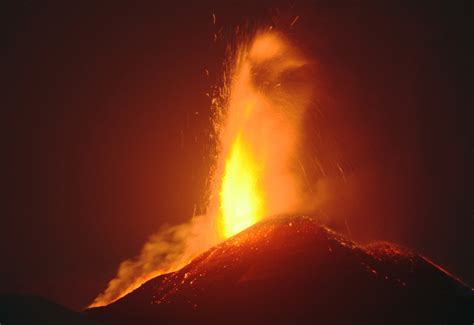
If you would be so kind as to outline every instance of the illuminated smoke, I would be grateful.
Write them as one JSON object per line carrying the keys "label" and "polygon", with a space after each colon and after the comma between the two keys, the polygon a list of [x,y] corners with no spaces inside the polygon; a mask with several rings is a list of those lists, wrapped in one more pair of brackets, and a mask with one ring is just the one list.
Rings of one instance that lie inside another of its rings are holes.
{"label": "illuminated smoke", "polygon": [[189,222],[169,227],[165,227],[160,231],[151,236],[147,243],[144,245],[139,256],[135,258],[122,262],[115,278],[109,282],[107,289],[102,293],[96,297],[93,303],[88,307],[95,307],[107,305],[113,302],[134,290],[147,281],[159,275],[177,270],[186,264],[199,253],[214,245],[217,241],[212,220],[206,216],[193,217]]}
{"label": "illuminated smoke", "polygon": [[211,201],[210,214],[218,216],[220,235],[227,238],[268,216],[294,212],[302,208],[304,196],[300,184],[298,160],[298,146],[300,138],[300,126],[303,115],[310,102],[310,87],[308,81],[308,63],[303,57],[283,36],[271,31],[266,31],[257,34],[250,46],[239,49],[230,89],[230,95],[224,113],[225,118],[220,126],[219,141],[221,153],[218,160],[213,192],[219,194],[219,200]]}

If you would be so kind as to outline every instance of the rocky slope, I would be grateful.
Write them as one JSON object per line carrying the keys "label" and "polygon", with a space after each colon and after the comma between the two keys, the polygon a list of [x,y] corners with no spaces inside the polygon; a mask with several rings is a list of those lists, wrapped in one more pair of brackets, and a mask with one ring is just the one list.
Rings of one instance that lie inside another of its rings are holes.
{"label": "rocky slope", "polygon": [[91,319],[110,324],[125,323],[133,324],[162,323],[275,323],[365,324],[471,324],[474,320],[474,297],[472,289],[424,257],[393,244],[377,243],[365,246],[358,245],[322,225],[315,218],[298,216],[273,218],[259,223],[202,254],[181,270],[152,279],[133,292],[109,306],[87,310],[86,315]]}

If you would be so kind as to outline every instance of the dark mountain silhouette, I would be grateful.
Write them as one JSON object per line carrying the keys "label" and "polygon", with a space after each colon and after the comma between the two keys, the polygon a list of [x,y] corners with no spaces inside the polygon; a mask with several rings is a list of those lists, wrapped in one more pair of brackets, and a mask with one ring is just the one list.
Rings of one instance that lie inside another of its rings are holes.
{"label": "dark mountain silhouette", "polygon": [[472,289],[424,257],[409,250],[393,244],[383,242],[362,246],[349,240],[320,224],[314,217],[278,217],[261,222],[202,254],[181,270],[154,278],[123,298],[108,306],[84,311],[88,318],[107,324],[190,323],[202,324],[219,323],[297,323],[344,324],[474,324],[474,297]]}
{"label": "dark mountain silhouette", "polygon": [[53,324],[90,325],[98,323],[87,319],[84,315],[68,309],[64,307],[39,296],[12,294],[2,294],[0,297],[0,325],[13,325],[34,324],[34,325]]}

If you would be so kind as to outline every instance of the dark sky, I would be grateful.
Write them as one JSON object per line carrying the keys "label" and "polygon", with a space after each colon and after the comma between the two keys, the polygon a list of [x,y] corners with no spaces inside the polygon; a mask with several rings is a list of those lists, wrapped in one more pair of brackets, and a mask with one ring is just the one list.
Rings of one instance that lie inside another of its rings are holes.
{"label": "dark sky", "polygon": [[[286,26],[297,14],[301,18],[290,33],[303,50],[318,63],[315,86],[322,118],[313,113],[307,120],[308,157],[317,154],[329,173],[339,164],[353,174],[356,199],[348,199],[344,210],[327,207],[327,214],[354,214],[350,221],[356,240],[386,239],[412,247],[453,271],[470,284],[474,283],[472,170],[469,159],[472,99],[471,60],[472,27],[468,22],[473,13],[468,1],[449,5],[381,5],[376,2],[285,2],[255,5],[241,2],[161,5],[154,1],[105,4],[90,2],[67,4],[60,1],[14,1],[3,11],[2,86],[3,189],[0,234],[2,257],[0,272],[0,292],[36,293],[75,309],[84,307],[107,285],[121,261],[137,254],[145,240],[163,224],[182,222],[191,216],[196,203],[200,207],[210,163],[210,99],[207,95],[222,74],[225,40],[213,41],[215,31],[227,39],[235,25],[272,18],[276,26]],[[212,24],[212,12],[217,15],[217,25]]]}

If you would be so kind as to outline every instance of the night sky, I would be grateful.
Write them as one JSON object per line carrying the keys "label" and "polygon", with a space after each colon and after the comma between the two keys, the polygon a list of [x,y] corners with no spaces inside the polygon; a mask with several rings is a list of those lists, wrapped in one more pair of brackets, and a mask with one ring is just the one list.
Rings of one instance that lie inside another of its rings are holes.
{"label": "night sky", "polygon": [[[86,307],[114,275],[120,262],[137,254],[147,238],[165,224],[174,224],[190,219],[195,208],[201,213],[212,156],[210,94],[222,75],[226,46],[236,25],[253,25],[271,21],[278,27],[287,28],[289,35],[316,64],[315,85],[317,100],[305,123],[305,142],[303,162],[308,164],[309,177],[319,177],[308,162],[316,155],[327,172],[329,183],[338,183],[341,167],[349,180],[334,203],[329,203],[318,213],[347,218],[356,241],[389,240],[411,247],[447,268],[469,284],[474,285],[473,213],[471,144],[472,114],[472,6],[469,1],[442,5],[381,5],[374,1],[261,2],[258,6],[243,2],[187,4],[159,4],[155,2],[82,2],[72,5],[57,1],[11,1],[2,11],[2,78],[3,198],[0,229],[2,258],[0,269],[0,292],[37,294],[74,309]],[[293,28],[288,27],[295,16],[301,16]]]}

